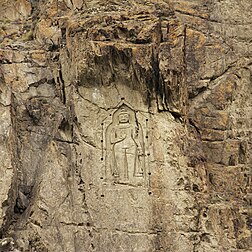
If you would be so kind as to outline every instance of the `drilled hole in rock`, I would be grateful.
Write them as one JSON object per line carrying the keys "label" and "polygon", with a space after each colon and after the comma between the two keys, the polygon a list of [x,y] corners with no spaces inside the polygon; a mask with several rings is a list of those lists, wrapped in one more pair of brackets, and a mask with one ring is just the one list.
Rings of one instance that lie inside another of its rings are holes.
{"label": "drilled hole in rock", "polygon": [[148,119],[145,120],[148,121]]}
{"label": "drilled hole in rock", "polygon": [[102,161],[105,159],[101,158],[101,162]]}
{"label": "drilled hole in rock", "polygon": [[90,230],[88,230],[89,236],[89,237],[93,237],[93,236]]}
{"label": "drilled hole in rock", "polygon": [[151,175],[151,172],[149,172],[148,175]]}
{"label": "drilled hole in rock", "polygon": [[101,197],[102,197],[106,196],[102,194]]}
{"label": "drilled hole in rock", "polygon": [[101,181],[103,178],[104,177],[100,177]]}
{"label": "drilled hole in rock", "polygon": [[207,214],[205,213],[203,213],[203,217],[206,218],[207,216]]}
{"label": "drilled hole in rock", "polygon": [[103,140],[100,141],[103,143]]}
{"label": "drilled hole in rock", "polygon": [[151,193],[153,192],[148,192],[149,195],[153,194]]}
{"label": "drilled hole in rock", "polygon": [[200,192],[200,190],[198,186],[199,185],[193,184],[193,191],[196,192]]}
{"label": "drilled hole in rock", "polygon": [[121,97],[121,100],[125,100],[125,98],[123,97]]}
{"label": "drilled hole in rock", "polygon": [[148,139],[148,136],[146,136],[146,139]]}

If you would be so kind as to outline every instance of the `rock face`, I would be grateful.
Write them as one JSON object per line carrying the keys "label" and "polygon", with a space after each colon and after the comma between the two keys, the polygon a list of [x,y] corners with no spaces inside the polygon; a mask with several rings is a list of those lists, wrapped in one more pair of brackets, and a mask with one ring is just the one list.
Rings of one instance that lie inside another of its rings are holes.
{"label": "rock face", "polygon": [[116,0],[112,1],[80,0],[43,0],[37,1],[19,0],[1,1],[0,54],[1,67],[0,92],[0,251],[46,251],[149,252],[154,251],[189,252],[252,251],[252,226],[252,152],[252,25],[251,21],[252,5],[250,0],[177,1],[169,0]]}

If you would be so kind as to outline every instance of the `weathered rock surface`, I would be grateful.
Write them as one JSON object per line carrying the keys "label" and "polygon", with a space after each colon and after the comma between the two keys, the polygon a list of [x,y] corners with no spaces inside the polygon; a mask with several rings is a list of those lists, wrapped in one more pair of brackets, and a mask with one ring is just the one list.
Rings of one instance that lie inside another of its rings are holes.
{"label": "weathered rock surface", "polygon": [[252,195],[251,183],[252,152],[252,43],[251,0],[217,0],[209,1],[127,0],[101,1],[89,0],[55,1],[0,0],[0,63],[0,226],[0,251],[92,251],[105,252],[134,251],[139,252],[156,251],[235,252],[252,250]]}

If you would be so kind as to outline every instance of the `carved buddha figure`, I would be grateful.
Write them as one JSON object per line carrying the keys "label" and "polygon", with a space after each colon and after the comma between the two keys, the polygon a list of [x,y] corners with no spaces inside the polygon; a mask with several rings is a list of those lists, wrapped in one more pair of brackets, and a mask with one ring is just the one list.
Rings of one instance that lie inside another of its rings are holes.
{"label": "carved buddha figure", "polygon": [[107,134],[106,142],[107,148],[107,160],[112,176],[117,177],[119,181],[123,182],[130,181],[135,177],[143,177],[144,167],[144,150],[143,135],[142,131],[141,126],[138,122],[134,111],[127,106],[128,105],[123,104],[113,115],[112,119],[112,123],[108,126],[106,134]]}

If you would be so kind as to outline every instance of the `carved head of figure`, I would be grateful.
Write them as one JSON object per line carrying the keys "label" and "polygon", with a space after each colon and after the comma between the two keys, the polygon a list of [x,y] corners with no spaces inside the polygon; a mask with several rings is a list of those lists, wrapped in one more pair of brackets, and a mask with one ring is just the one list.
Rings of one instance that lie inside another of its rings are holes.
{"label": "carved head of figure", "polygon": [[127,112],[125,108],[122,108],[118,116],[119,123],[129,123],[130,119],[130,116],[128,112]]}
{"label": "carved head of figure", "polygon": [[136,116],[134,110],[133,110],[127,105],[123,103],[114,113],[112,119],[112,125],[123,125],[130,124],[132,125],[136,123],[137,121]]}

